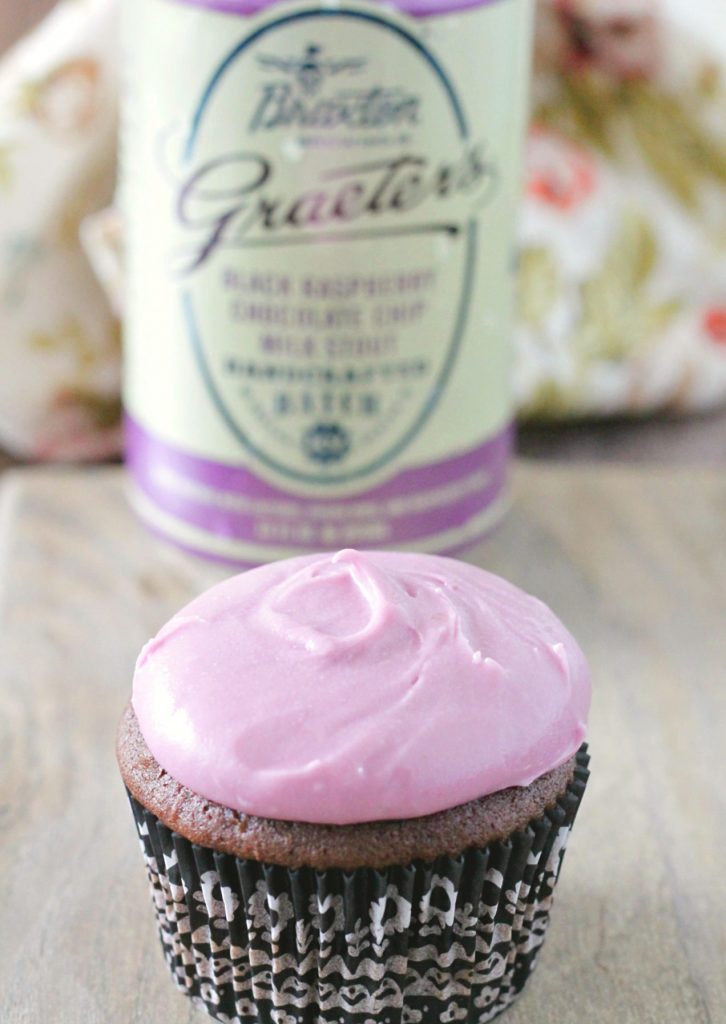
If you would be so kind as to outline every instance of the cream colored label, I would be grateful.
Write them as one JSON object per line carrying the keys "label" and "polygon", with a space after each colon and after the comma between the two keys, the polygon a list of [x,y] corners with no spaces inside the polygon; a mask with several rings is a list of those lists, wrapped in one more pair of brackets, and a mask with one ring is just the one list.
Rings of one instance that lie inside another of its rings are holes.
{"label": "cream colored label", "polygon": [[358,494],[406,468],[426,465],[480,445],[507,422],[513,219],[518,196],[531,11],[529,0],[498,0],[472,10],[423,19],[401,17],[382,4],[279,4],[251,19],[166,0],[127,0],[128,100],[124,133],[124,189],[129,265],[126,401],[131,416],[159,438],[191,454],[233,465],[246,464],[270,483],[303,494]]}

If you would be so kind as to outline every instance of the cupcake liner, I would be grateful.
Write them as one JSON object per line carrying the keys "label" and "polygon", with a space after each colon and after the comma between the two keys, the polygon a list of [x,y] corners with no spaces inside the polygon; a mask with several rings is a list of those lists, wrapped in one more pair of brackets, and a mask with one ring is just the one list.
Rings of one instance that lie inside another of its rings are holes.
{"label": "cupcake liner", "polygon": [[578,753],[575,776],[556,806],[507,840],[427,863],[415,862],[379,870],[297,870],[239,858],[191,843],[165,826],[130,795],[150,883],[164,953],[176,984],[217,1021],[233,1024],[485,1024],[513,1002],[533,970],[545,935],[555,886],[568,839],[587,782],[589,758],[585,744]]}

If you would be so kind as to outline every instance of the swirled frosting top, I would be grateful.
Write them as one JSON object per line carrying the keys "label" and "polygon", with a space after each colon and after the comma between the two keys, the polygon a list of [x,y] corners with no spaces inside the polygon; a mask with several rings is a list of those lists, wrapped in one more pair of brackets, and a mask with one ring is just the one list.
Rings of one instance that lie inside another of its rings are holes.
{"label": "swirled frosting top", "polygon": [[339,824],[427,815],[511,786],[524,786],[571,758],[583,740],[590,699],[590,679],[584,656],[572,636],[545,604],[500,578],[467,564],[434,555],[345,551],[332,555],[306,556],[253,569],[213,587],[172,618],[144,648],[137,662],[132,705],[151,754],[172,777],[202,796],[245,813],[280,819]]}

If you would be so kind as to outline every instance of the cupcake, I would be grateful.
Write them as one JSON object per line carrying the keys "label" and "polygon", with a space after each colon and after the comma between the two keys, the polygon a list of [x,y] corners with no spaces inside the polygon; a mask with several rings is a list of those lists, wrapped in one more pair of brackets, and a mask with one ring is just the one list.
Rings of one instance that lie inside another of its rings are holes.
{"label": "cupcake", "polygon": [[588,775],[584,735],[591,690],[586,662],[576,642],[547,606],[503,580],[470,565],[432,555],[344,551],[269,564],[218,584],[186,607],[147,644],[137,662],[132,698],[119,727],[117,754],[145,857],[164,952],[175,983],[216,1020],[237,1024],[422,1024],[489,1021],[513,1001],[534,967],[546,931],[555,883]]}

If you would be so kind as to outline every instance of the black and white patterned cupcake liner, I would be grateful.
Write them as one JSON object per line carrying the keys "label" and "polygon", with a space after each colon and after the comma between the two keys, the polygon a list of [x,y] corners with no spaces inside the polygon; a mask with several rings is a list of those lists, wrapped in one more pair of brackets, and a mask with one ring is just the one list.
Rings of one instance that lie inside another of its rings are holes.
{"label": "black and white patterned cupcake liner", "polygon": [[554,890],[568,839],[587,783],[589,758],[585,744],[577,755],[576,775],[555,807],[508,840],[428,863],[419,862],[377,870],[295,870],[239,858],[191,843],[164,826],[155,816],[130,797],[150,881],[164,953],[176,984],[217,1021],[234,1024],[485,1024],[515,1000],[532,971],[545,936]]}

